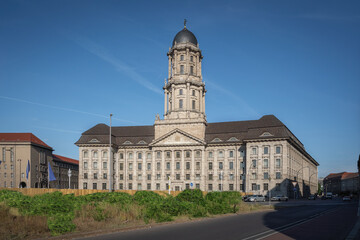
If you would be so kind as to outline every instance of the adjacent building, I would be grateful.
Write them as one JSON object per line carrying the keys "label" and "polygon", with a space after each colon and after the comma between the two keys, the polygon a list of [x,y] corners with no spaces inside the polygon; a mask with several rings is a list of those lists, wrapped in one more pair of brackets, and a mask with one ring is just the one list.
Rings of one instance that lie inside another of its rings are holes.
{"label": "adjacent building", "polygon": [[272,115],[266,115],[257,120],[228,122],[207,123],[205,111],[205,100],[206,90],[202,75],[202,53],[195,35],[185,27],[175,36],[168,54],[168,76],[163,85],[164,95],[164,114],[162,120],[158,114],[153,125],[145,126],[111,127],[111,152],[110,148],[110,129],[108,125],[99,124],[84,132],[75,144],[79,147],[79,187],[83,189],[108,189],[110,184],[113,189],[158,190],[181,190],[189,188],[196,188],[206,191],[241,191],[267,195],[282,194],[292,197],[317,192],[318,163],[310,156],[301,142],[279,119]]}
{"label": "adjacent building", "polygon": [[323,181],[324,191],[327,192],[331,192],[334,194],[339,194],[358,193],[359,189],[359,173],[357,172],[352,173],[346,172],[343,172],[339,173],[331,173],[327,176],[325,177]]}
{"label": "adjacent building", "polygon": [[[24,188],[28,187],[33,188],[48,188],[48,164],[49,162],[57,180],[50,182],[50,188],[68,188],[68,181],[59,173],[66,171],[70,168],[73,172],[73,175],[71,187],[73,188],[78,186],[78,161],[73,159],[68,158],[53,154],[54,149],[33,134],[31,133],[0,133],[0,149],[1,153],[0,160],[0,187],[17,188]],[[29,165],[29,170],[27,171]]]}

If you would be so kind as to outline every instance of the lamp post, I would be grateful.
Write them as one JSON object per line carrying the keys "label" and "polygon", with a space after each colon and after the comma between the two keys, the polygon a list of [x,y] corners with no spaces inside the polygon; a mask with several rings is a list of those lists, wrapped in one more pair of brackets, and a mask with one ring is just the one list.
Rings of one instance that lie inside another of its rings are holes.
{"label": "lamp post", "polygon": [[111,178],[112,178],[111,171],[112,164],[111,163],[111,152],[112,154],[111,145],[112,143],[111,142],[112,138],[111,140],[111,129],[112,131],[111,126],[112,122],[111,119],[113,115],[114,114],[110,114],[110,121],[109,142],[109,192],[113,191],[112,190],[112,188],[111,183],[112,185]]}
{"label": "lamp post", "polygon": [[16,160],[19,162],[20,162],[20,168],[19,171],[20,169],[19,173],[20,171],[19,178],[19,188],[21,188],[21,159]]}
{"label": "lamp post", "polygon": [[70,188],[71,177],[71,173],[72,173],[70,169],[70,167],[68,171],[69,183],[69,190],[71,187]]}

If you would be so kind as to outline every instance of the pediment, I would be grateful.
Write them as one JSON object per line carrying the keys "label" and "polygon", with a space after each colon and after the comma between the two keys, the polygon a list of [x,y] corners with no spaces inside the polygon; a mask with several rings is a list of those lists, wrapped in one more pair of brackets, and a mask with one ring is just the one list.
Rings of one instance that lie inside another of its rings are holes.
{"label": "pediment", "polygon": [[180,145],[198,145],[200,144],[204,146],[205,142],[195,137],[190,134],[179,129],[176,129],[172,131],[153,141],[150,145],[153,146]]}

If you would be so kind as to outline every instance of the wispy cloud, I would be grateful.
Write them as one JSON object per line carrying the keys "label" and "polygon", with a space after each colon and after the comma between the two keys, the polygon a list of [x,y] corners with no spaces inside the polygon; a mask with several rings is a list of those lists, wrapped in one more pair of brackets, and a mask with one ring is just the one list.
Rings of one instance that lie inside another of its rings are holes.
{"label": "wispy cloud", "polygon": [[122,61],[118,59],[109,53],[105,48],[86,38],[75,34],[70,34],[72,35],[68,35],[70,39],[89,52],[93,54],[101,59],[106,62],[112,65],[116,70],[125,74],[131,79],[135,81],[144,87],[158,94],[163,95],[162,91],[156,86],[152,84],[152,83],[142,76],[132,68]]}
{"label": "wispy cloud", "polygon": [[220,92],[236,101],[238,103],[239,103],[241,108],[249,114],[253,116],[257,116],[261,115],[238,95],[218,85],[213,82],[206,79],[206,84],[215,90]]}
{"label": "wispy cloud", "polygon": [[[106,118],[109,119],[109,116],[102,115],[100,114],[83,111],[74,109],[61,107],[49,105],[41,103],[34,102],[22,99],[4,96],[0,96],[0,98],[12,101],[20,102],[30,104],[48,108],[50,108],[65,111],[73,112],[82,114],[89,115],[102,118]],[[123,122],[136,124],[136,122],[135,122],[114,117],[111,119],[116,120]]]}

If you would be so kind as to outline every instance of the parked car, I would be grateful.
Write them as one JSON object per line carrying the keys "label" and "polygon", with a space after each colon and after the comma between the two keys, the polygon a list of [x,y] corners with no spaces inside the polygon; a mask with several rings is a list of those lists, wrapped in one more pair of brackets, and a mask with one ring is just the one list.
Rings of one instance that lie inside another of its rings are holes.
{"label": "parked car", "polygon": [[331,192],[327,192],[326,195],[327,200],[328,199],[332,199],[333,198],[333,194]]}
{"label": "parked car", "polygon": [[243,196],[242,200],[244,201],[248,201],[246,200],[251,196],[253,195],[246,195],[244,196]]}
{"label": "parked car", "polygon": [[272,196],[271,201],[288,201],[288,197],[287,197],[283,195],[278,195],[273,197]]}
{"label": "parked car", "polygon": [[351,201],[351,197],[349,196],[344,196],[343,199],[343,201]]}
{"label": "parked car", "polygon": [[310,195],[308,198],[308,200],[316,200],[316,195]]}
{"label": "parked car", "polygon": [[249,196],[246,200],[248,202],[265,202],[265,197],[262,195],[253,195]]}

